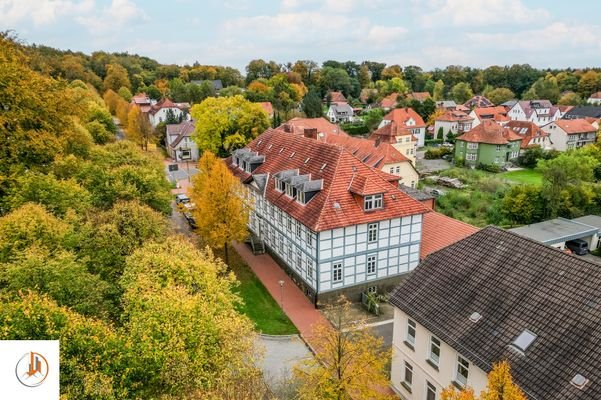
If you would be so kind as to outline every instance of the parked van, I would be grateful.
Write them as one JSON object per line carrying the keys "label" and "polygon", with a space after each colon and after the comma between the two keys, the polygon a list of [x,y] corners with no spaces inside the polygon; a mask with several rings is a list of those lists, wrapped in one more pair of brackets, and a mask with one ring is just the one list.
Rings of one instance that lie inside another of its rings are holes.
{"label": "parked van", "polygon": [[578,255],[584,255],[588,253],[588,244],[585,240],[579,239],[573,239],[575,240],[567,241],[566,243],[566,247],[572,251],[574,253]]}

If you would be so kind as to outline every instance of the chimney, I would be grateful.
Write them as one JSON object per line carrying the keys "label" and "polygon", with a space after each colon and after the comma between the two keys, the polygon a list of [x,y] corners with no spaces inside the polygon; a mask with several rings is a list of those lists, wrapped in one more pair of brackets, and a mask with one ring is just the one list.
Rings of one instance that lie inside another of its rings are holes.
{"label": "chimney", "polygon": [[316,128],[305,128],[304,131],[304,136],[308,138],[317,140],[317,135],[318,133]]}
{"label": "chimney", "polygon": [[284,132],[291,133],[292,133],[292,130],[289,124],[284,124],[283,128]]}

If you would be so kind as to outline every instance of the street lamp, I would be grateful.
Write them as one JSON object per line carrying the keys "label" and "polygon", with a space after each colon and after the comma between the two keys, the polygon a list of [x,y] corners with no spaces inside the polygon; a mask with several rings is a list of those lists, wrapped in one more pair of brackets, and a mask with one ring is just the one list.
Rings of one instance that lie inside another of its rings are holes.
{"label": "street lamp", "polygon": [[280,301],[282,310],[284,309],[283,298],[283,292],[284,280],[279,280],[278,282],[280,286],[281,290],[281,294],[280,298],[281,302]]}

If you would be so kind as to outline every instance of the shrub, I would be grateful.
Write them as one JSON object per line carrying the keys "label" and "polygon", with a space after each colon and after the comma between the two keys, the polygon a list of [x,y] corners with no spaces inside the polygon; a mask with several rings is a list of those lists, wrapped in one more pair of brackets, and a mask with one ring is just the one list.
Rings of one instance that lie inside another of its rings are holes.
{"label": "shrub", "polygon": [[360,124],[351,123],[347,124],[341,124],[341,129],[351,135],[364,135],[368,133],[369,133],[369,127],[364,124]]}
{"label": "shrub", "polygon": [[443,142],[443,140],[441,139],[433,139],[429,140],[425,140],[425,146],[429,146],[442,144]]}
{"label": "shrub", "polygon": [[477,169],[489,172],[496,173],[500,172],[501,170],[502,169],[498,166],[493,164],[486,164],[478,163],[476,167]]}
{"label": "shrub", "polygon": [[440,147],[438,148],[431,148],[426,151],[424,157],[426,159],[439,159],[443,157],[445,155],[454,153],[452,149],[447,147]]}

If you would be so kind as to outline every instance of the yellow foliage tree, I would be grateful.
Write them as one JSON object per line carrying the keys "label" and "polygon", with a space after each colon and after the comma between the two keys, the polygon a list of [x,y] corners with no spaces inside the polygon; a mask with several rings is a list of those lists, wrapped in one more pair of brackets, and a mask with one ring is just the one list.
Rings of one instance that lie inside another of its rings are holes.
{"label": "yellow foliage tree", "polygon": [[132,106],[128,112],[127,121],[127,127],[128,139],[133,141],[139,145],[142,149],[148,150],[148,144],[152,135],[152,127],[146,116],[140,112],[140,108],[136,106]]}
{"label": "yellow foliage tree", "polygon": [[[479,400],[528,400],[521,389],[514,383],[511,374],[509,361],[503,361],[493,365],[492,371],[488,374],[488,381],[486,390],[480,394]],[[441,396],[441,400],[477,400],[475,396],[472,388],[467,388],[458,392],[454,387],[450,386],[443,390]]]}
{"label": "yellow foliage tree", "polygon": [[198,226],[198,231],[205,243],[216,249],[223,249],[226,263],[229,264],[228,251],[228,245],[233,241],[240,241],[246,237],[249,214],[252,205],[247,197],[246,190],[237,178],[232,175],[223,161],[217,158],[213,153],[205,151],[199,161],[198,168],[200,172],[193,178],[190,196],[196,207],[194,213]]}
{"label": "yellow foliage tree", "polygon": [[325,312],[329,314],[336,326],[328,324],[317,325],[312,331],[312,343],[316,350],[315,358],[311,358],[301,362],[294,368],[294,375],[300,382],[299,399],[304,400],[320,399],[325,400],[340,400],[359,399],[386,400],[397,398],[385,392],[389,382],[385,371],[391,356],[390,351],[383,349],[382,339],[372,336],[366,326],[364,321],[354,321],[350,313],[350,304],[344,297],[340,297],[336,303],[326,307]]}

